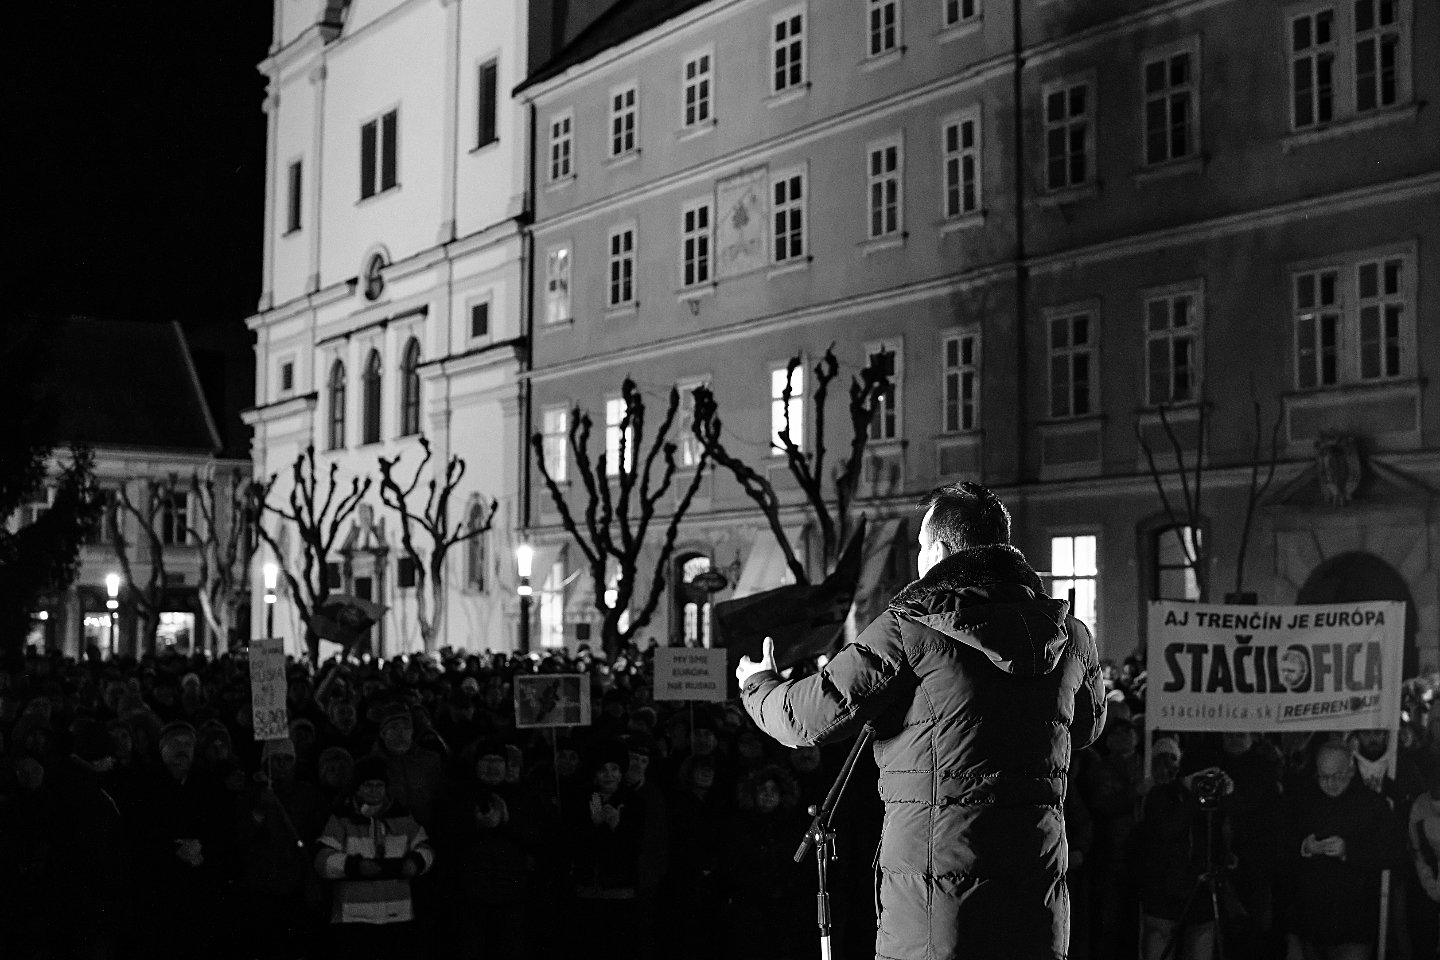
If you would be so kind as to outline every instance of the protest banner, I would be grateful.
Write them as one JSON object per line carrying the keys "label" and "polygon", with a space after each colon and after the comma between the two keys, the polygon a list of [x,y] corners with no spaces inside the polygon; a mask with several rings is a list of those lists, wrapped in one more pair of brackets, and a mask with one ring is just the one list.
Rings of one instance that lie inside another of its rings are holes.
{"label": "protest banner", "polygon": [[728,663],[726,650],[718,649],[661,647],[655,651],[653,699],[658,700],[694,700],[712,702],[723,702],[727,699]]}
{"label": "protest banner", "polygon": [[1373,729],[1396,730],[1399,723],[1405,614],[1403,603],[1381,601],[1329,605],[1242,607],[1157,601],[1151,604],[1146,686],[1148,726],[1167,731],[1226,731],[1275,732]]}
{"label": "protest banner", "polygon": [[587,726],[591,724],[590,680],[586,674],[521,674],[515,676],[513,682],[516,728],[533,728]]}
{"label": "protest banner", "polygon": [[249,654],[252,703],[253,734],[256,741],[285,739],[289,737],[287,702],[287,680],[283,638],[257,638],[250,641]]}

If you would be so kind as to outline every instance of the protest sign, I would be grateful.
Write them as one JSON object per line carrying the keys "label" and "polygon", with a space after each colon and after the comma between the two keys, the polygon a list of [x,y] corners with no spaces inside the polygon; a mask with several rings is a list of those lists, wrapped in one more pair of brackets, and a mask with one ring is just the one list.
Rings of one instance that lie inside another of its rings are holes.
{"label": "protest sign", "polygon": [[252,700],[253,734],[256,741],[285,739],[289,737],[288,723],[286,663],[282,638],[257,638],[251,640],[249,647],[250,677]]}
{"label": "protest sign", "polygon": [[527,675],[515,675],[513,680],[516,728],[535,728],[591,725],[590,681],[588,676],[581,674],[549,674]]}
{"label": "protest sign", "polygon": [[727,651],[722,649],[686,648],[662,648],[656,650],[654,666],[654,686],[653,699],[658,700],[691,700],[721,702],[727,700]]}
{"label": "protest sign", "polygon": [[1386,601],[1300,606],[1228,606],[1157,601],[1150,604],[1146,694],[1148,727],[1168,731],[1323,731],[1367,729],[1397,730],[1400,710],[1405,604]]}

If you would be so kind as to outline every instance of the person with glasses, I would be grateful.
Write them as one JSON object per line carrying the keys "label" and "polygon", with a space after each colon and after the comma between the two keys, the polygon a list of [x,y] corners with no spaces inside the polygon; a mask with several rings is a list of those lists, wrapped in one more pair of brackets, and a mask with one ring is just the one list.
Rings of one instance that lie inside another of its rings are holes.
{"label": "person with glasses", "polygon": [[1403,866],[1403,852],[1394,833],[1392,815],[1387,802],[1358,779],[1351,749],[1343,740],[1325,743],[1316,755],[1314,781],[1302,784],[1288,803],[1282,853],[1289,862],[1291,878],[1286,929],[1292,941],[1292,954],[1308,960],[1369,960],[1375,956],[1378,931],[1381,872],[1386,869]]}

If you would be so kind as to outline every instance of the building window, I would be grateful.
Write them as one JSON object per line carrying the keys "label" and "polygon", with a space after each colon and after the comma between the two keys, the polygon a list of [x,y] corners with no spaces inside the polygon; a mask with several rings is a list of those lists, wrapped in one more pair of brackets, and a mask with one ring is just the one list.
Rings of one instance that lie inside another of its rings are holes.
{"label": "building window", "polygon": [[288,175],[287,221],[287,232],[295,232],[300,230],[302,225],[302,189],[303,185],[302,162],[297,160],[289,164]]}
{"label": "building window", "polygon": [[1306,270],[1294,275],[1296,358],[1296,382],[1299,389],[1314,389],[1354,382],[1376,381],[1413,375],[1413,279],[1408,255],[1398,254],[1362,255],[1347,263]]}
{"label": "building window", "polygon": [[402,589],[415,589],[417,578],[417,565],[413,557],[403,556],[397,560],[397,586]]}
{"label": "building window", "polygon": [[1356,0],[1354,7],[1356,98],[1356,111],[1363,112],[1396,104],[1398,100],[1398,66],[1402,41],[1398,20],[1398,0]]}
{"label": "building window", "polygon": [[951,27],[976,18],[980,12],[980,0],[943,0],[943,23],[945,27]]}
{"label": "building window", "polygon": [[1145,104],[1143,121],[1146,135],[1145,162],[1152,165],[1189,157],[1195,154],[1197,147],[1195,131],[1198,104],[1196,74],[1197,58],[1192,50],[1183,50],[1153,57],[1145,62],[1143,72]]}
{"label": "building window", "polygon": [[327,562],[325,565],[325,578],[327,589],[340,589],[343,585],[343,577],[341,564],[337,562]]}
{"label": "building window", "polygon": [[804,8],[793,8],[776,15],[772,20],[772,92],[777,93],[801,86],[805,81],[805,15]]}
{"label": "building window", "polygon": [[788,404],[785,395],[787,380],[787,366],[774,367],[771,372],[771,454],[783,454],[785,447],[781,435],[788,425],[790,438],[794,446],[802,452],[805,448],[804,414],[805,398],[805,371],[802,363],[789,371],[788,381],[789,391]]}
{"label": "building window", "polygon": [[634,424],[627,422],[628,411],[625,398],[611,398],[606,401],[606,475],[617,476],[623,471],[628,472],[635,459],[634,443],[635,437]]}
{"label": "building window", "polygon": [[773,201],[773,258],[776,263],[784,263],[801,259],[806,256],[805,219],[806,190],[805,185],[805,172],[802,170],[777,174],[772,179]]}
{"label": "building window", "polygon": [[615,158],[635,151],[637,143],[638,109],[638,87],[633,83],[611,92],[610,99],[610,155]]}
{"label": "building window", "polygon": [[942,142],[944,158],[944,214],[947,219],[973,213],[979,210],[980,188],[980,117],[977,109],[966,115],[944,123],[942,133]]}
{"label": "building window", "polygon": [[377,443],[380,439],[382,361],[378,350],[372,350],[368,357],[362,379],[362,444]]}
{"label": "building window", "polygon": [[558,648],[564,646],[564,591],[566,584],[566,566],[562,555],[553,562],[545,575],[539,594],[540,643],[542,648]]}
{"label": "building window", "polygon": [[280,371],[280,388],[282,392],[288,392],[293,390],[294,386],[294,361],[287,361],[281,364]]}
{"label": "building window", "polygon": [[417,338],[411,337],[407,343],[403,355],[401,367],[402,403],[401,412],[401,436],[409,436],[420,433],[420,414],[421,408],[419,367],[421,356],[420,344]]}
{"label": "building window", "polygon": [[903,226],[903,163],[901,142],[895,141],[870,146],[868,169],[869,235],[873,240],[899,233]]}
{"label": "building window", "polygon": [[480,66],[478,76],[477,148],[498,141],[498,61],[492,60]]}
{"label": "building window", "polygon": [[568,458],[567,454],[569,423],[569,408],[564,406],[546,407],[542,412],[542,453],[545,471],[556,484],[563,484],[568,480]]}
{"label": "building window", "polygon": [[183,545],[192,542],[190,527],[190,512],[189,493],[184,491],[172,491],[162,497],[160,502],[161,522],[161,542],[166,545]]}
{"label": "building window", "polygon": [[550,248],[547,254],[546,269],[546,303],[545,322],[551,324],[564,322],[571,319],[571,252],[569,246]]}
{"label": "building window", "polygon": [[609,282],[608,301],[610,308],[634,304],[635,232],[633,225],[612,230],[609,236],[609,247],[608,270]]}
{"label": "building window", "polygon": [[1093,369],[1092,359],[1094,346],[1091,313],[1083,312],[1050,318],[1050,359],[1051,417],[1058,419],[1088,415],[1093,412],[1091,389]]}
{"label": "building window", "polygon": [[948,433],[966,432],[977,429],[979,420],[980,336],[977,332],[945,337],[943,344],[943,378],[944,430]]}
{"label": "building window", "polygon": [[[466,541],[467,565],[467,585],[471,591],[484,592],[487,588],[488,532],[480,532]],[[467,525],[469,533],[483,529],[488,519],[487,512],[481,503],[472,505],[467,518]]]}
{"label": "building window", "polygon": [[1292,60],[1291,65],[1293,106],[1292,123],[1297,130],[1329,122],[1334,116],[1335,25],[1333,9],[1325,9],[1308,13],[1294,18],[1291,23]]}
{"label": "building window", "polygon": [[894,440],[900,435],[900,405],[902,393],[903,365],[901,358],[902,346],[898,341],[872,345],[867,351],[868,365],[886,374],[889,379],[888,386],[878,395],[869,428],[869,438],[873,441]]}
{"label": "building window", "polygon": [[701,379],[681,383],[677,385],[680,401],[678,412],[679,428],[679,465],[683,468],[693,468],[700,463],[703,451],[701,442],[694,434],[695,407],[694,398],[694,391],[698,388],[709,385],[709,379]]}
{"label": "building window", "polygon": [[378,300],[384,291],[385,283],[383,271],[386,265],[384,257],[379,254],[374,254],[368,261],[365,268],[363,280],[363,291],[365,299],[372,302]]}
{"label": "building window", "polygon": [[367,198],[397,186],[398,111],[391,110],[378,119],[363,124],[361,130],[361,199]]}
{"label": "building window", "polygon": [[711,280],[711,206],[708,200],[693,203],[684,208],[682,216],[681,270],[683,287],[690,287],[707,283]]}
{"label": "building window", "polygon": [[682,600],[682,633],[684,646],[709,648],[711,644],[711,602],[708,593],[691,586],[696,577],[712,568],[710,557],[701,555],[687,558],[680,563],[679,578],[681,587],[676,593]]}
{"label": "building window", "polygon": [[1198,398],[1200,376],[1199,349],[1202,341],[1201,318],[1197,292],[1190,291],[1151,298],[1145,301],[1147,347],[1146,356],[1148,389],[1147,403],[1152,406],[1187,402]]}
{"label": "building window", "polygon": [[1199,582],[1196,570],[1200,532],[1191,527],[1183,525],[1163,528],[1154,533],[1152,546],[1155,574],[1152,598],[1160,600],[1199,601],[1201,597]]}
{"label": "building window", "polygon": [[868,56],[875,57],[887,53],[898,48],[900,43],[899,0],[867,0],[868,30]]}
{"label": "building window", "polygon": [[555,181],[573,176],[573,113],[567,112],[550,119],[550,180]]}
{"label": "building window", "polygon": [[1093,107],[1089,81],[1058,83],[1047,87],[1044,94],[1046,147],[1046,188],[1052,191],[1081,186],[1089,182],[1091,175],[1091,159],[1094,146],[1091,132]]}
{"label": "building window", "polygon": [[337,358],[332,365],[330,373],[328,393],[329,425],[328,448],[332,450],[342,449],[345,445],[346,379],[344,363]]}
{"label": "building window", "polygon": [[1069,601],[1071,605],[1070,614],[1094,630],[1096,622],[1098,571],[1097,560],[1097,537],[1093,535],[1051,537],[1051,596]]}
{"label": "building window", "polygon": [[490,304],[488,300],[472,304],[470,308],[469,327],[469,338],[474,339],[489,337]]}
{"label": "building window", "polygon": [[713,55],[709,50],[694,55],[685,61],[683,68],[683,84],[684,126],[688,128],[709,122],[712,118]]}

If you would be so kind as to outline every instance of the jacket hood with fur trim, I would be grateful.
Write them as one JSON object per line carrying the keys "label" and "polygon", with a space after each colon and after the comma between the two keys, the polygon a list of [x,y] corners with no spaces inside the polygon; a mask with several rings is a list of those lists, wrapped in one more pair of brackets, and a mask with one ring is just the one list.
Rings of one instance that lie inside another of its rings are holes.
{"label": "jacket hood with fur trim", "polygon": [[1040,578],[1017,548],[1006,545],[993,545],[954,552],[894,597],[889,607],[893,612],[938,632],[955,641],[983,652],[997,669],[1021,677],[1044,676],[1056,669],[1070,639],[1065,625],[1069,603],[1045,596]]}

